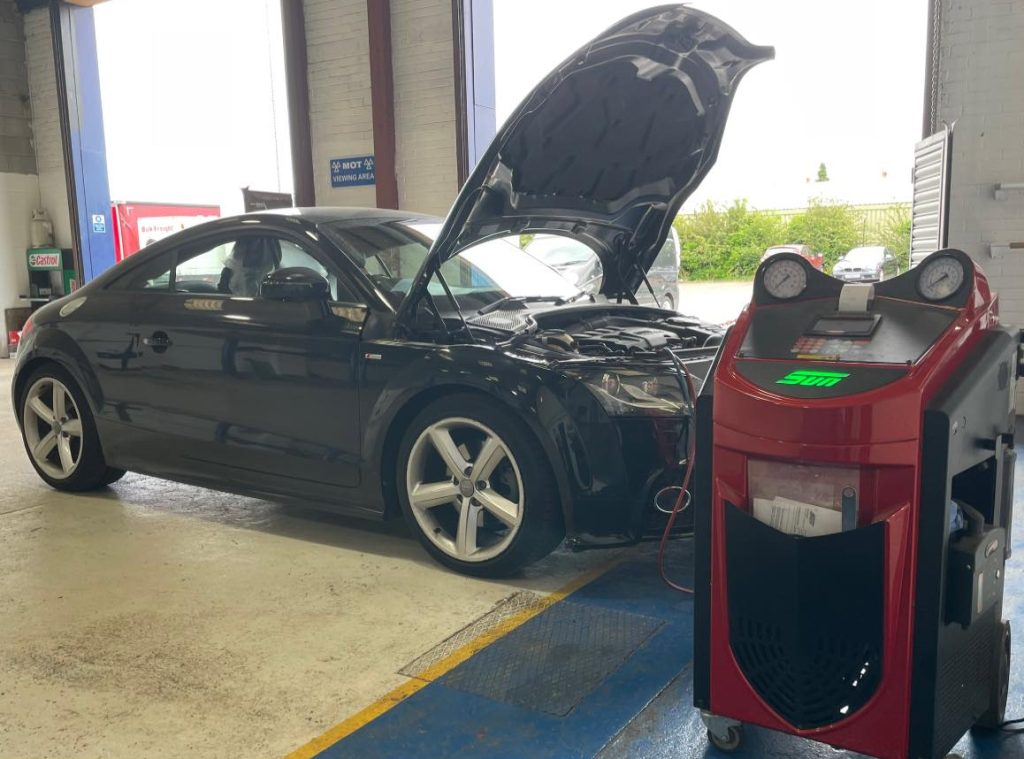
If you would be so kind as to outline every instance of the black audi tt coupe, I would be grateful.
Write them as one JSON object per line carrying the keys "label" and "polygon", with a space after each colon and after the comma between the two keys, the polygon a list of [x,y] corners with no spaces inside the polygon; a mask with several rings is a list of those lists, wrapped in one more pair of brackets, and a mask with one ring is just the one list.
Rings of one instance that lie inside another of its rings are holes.
{"label": "black audi tt coupe", "polygon": [[[658,522],[658,492],[678,485],[692,410],[681,365],[698,381],[706,374],[721,336],[718,329],[658,308],[636,305],[636,296],[681,204],[714,163],[736,84],[750,67],[771,56],[771,49],[752,46],[719,20],[686,7],[670,6],[638,12],[599,36],[553,71],[512,115],[474,171],[444,222],[402,211],[320,208],[261,213],[209,222],[153,244],[66,297],[37,311],[25,328],[12,391],[29,458],[42,479],[59,490],[82,491],[112,483],[129,470],[217,489],[377,517],[402,513],[430,553],[450,568],[476,575],[504,575],[550,552],[564,537],[574,546],[618,544],[639,539]],[[584,294],[518,247],[523,233],[560,234],[584,242],[600,256],[604,274],[599,294]]]}

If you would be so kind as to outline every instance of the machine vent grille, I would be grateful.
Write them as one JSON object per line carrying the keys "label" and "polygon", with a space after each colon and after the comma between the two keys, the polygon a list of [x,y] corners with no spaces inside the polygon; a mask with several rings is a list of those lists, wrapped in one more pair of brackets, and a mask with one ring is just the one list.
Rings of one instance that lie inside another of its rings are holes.
{"label": "machine vent grille", "polygon": [[874,647],[834,637],[818,637],[810,641],[801,658],[795,659],[788,649],[781,626],[765,621],[741,617],[734,621],[731,639],[733,651],[749,682],[771,707],[793,725],[804,729],[824,726],[838,722],[860,709],[874,693],[881,675],[881,655]]}
{"label": "machine vent grille", "polygon": [[726,509],[726,561],[730,644],[737,663],[753,689],[783,720],[799,730],[829,726],[851,717],[869,701],[882,682],[883,608],[886,524],[882,523],[816,538],[799,538],[775,530],[729,503]]}

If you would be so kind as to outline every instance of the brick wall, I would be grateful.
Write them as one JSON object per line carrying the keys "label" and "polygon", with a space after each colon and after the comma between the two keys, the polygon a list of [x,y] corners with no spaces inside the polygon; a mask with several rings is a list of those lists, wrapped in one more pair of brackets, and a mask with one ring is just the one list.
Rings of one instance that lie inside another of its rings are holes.
{"label": "brick wall", "polygon": [[454,200],[458,187],[456,151],[455,83],[454,79],[451,0],[392,0],[392,54],[394,70],[397,157],[397,170],[400,206],[405,209],[444,215]]}
{"label": "brick wall", "polygon": [[335,158],[372,154],[373,144],[366,0],[306,0],[304,5],[306,26],[312,148],[316,201],[321,206],[376,206],[376,195],[374,186],[333,189],[330,185],[329,160]]}
{"label": "brick wall", "polygon": [[[457,194],[456,133],[451,0],[391,0],[392,47],[395,94],[397,176],[399,187],[399,204],[403,209],[444,214]],[[375,187],[335,188],[330,187],[329,159],[374,153],[366,0],[305,0],[311,131],[316,199],[317,205],[376,206]]]}
{"label": "brick wall", "polygon": [[[1003,201],[994,197],[995,184],[1024,181],[1024,0],[941,0],[937,122],[956,122],[952,165],[949,244],[967,252],[982,266],[998,293],[1003,321],[1024,327],[1024,250],[1015,251],[1000,259],[990,257],[990,244],[1024,241],[1024,193],[1012,193]],[[1024,388],[1018,389],[1018,408],[1024,408]]]}
{"label": "brick wall", "polygon": [[18,296],[28,292],[28,278],[24,251],[30,245],[31,213],[40,203],[33,141],[25,42],[22,18],[12,0],[0,0],[0,356],[6,356],[7,335],[3,331],[4,309],[24,306]]}
{"label": "brick wall", "polygon": [[26,64],[26,54],[22,18],[12,0],[3,0],[0,4],[0,171],[22,174],[34,174],[36,170],[32,141],[31,116],[29,105],[29,88]]}
{"label": "brick wall", "polygon": [[46,209],[53,223],[56,244],[63,248],[72,248],[72,236],[63,159],[53,53],[48,9],[36,9],[24,16],[29,91],[31,95],[31,106],[36,163],[39,176],[41,206]]}

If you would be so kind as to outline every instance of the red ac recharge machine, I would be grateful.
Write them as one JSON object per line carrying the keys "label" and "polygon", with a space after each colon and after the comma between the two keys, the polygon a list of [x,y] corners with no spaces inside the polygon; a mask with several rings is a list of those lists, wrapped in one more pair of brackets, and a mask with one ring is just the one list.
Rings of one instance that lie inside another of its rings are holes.
{"label": "red ac recharge machine", "polygon": [[751,302],[727,336],[697,406],[694,699],[716,748],[738,749],[746,722],[885,759],[936,759],[944,756],[972,726],[996,727],[1003,719],[1009,679],[1010,629],[1002,617],[1004,563],[1009,556],[1014,462],[1014,386],[1018,372],[1020,335],[1000,326],[996,301],[983,274],[965,253],[948,249],[934,253],[909,272],[874,285],[845,283],[819,272],[798,256],[780,253],[758,268]]}

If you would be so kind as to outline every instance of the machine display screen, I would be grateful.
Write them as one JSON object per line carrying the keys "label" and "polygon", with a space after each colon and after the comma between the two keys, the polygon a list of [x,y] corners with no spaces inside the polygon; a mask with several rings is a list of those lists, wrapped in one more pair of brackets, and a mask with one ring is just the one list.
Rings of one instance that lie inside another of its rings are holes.
{"label": "machine display screen", "polygon": [[874,314],[853,316],[841,315],[824,316],[817,319],[807,334],[834,337],[869,337],[874,331],[880,319],[880,315]]}
{"label": "machine display screen", "polygon": [[[958,310],[887,298],[876,298],[870,312],[837,312],[838,298],[799,300],[787,305],[755,309],[741,348],[740,358],[784,360],[895,364],[904,365],[908,362],[915,362],[952,324],[959,314]],[[848,383],[840,383],[836,389],[844,387]]]}

